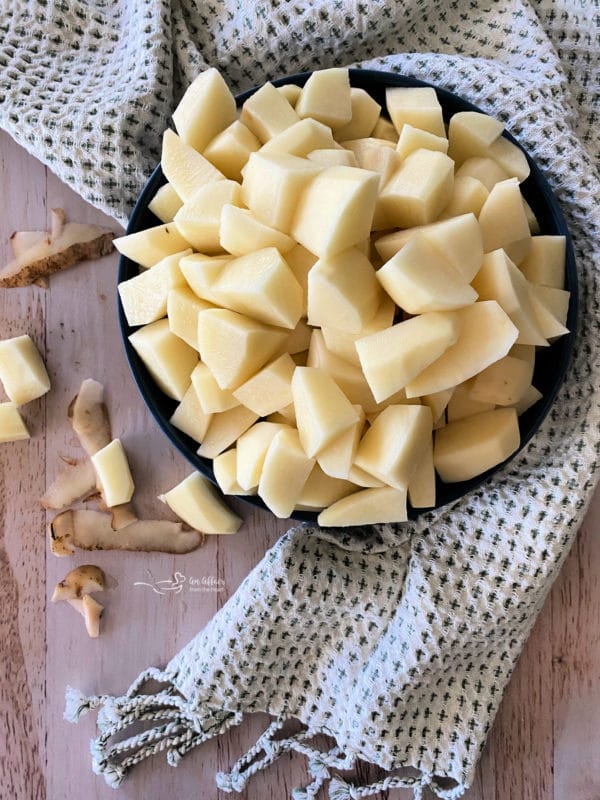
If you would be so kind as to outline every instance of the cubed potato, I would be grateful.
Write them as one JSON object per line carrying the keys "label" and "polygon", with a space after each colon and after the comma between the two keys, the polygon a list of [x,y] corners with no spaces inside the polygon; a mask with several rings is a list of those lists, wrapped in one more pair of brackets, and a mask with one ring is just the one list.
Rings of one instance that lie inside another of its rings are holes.
{"label": "cubed potato", "polygon": [[443,417],[455,389],[453,387],[443,390],[423,395],[421,398],[422,403],[430,408],[434,425]]}
{"label": "cubed potato", "polygon": [[300,440],[307,455],[312,458],[358,421],[359,414],[331,376],[321,369],[309,367],[296,367],[292,380],[292,394]]}
{"label": "cubed potato", "polygon": [[448,139],[443,136],[439,136],[422,129],[413,126],[409,124],[404,124],[401,131],[396,147],[396,151],[400,158],[404,159],[413,152],[420,149],[424,149],[442,152],[446,154],[448,151]]}
{"label": "cubed potato", "polygon": [[329,526],[342,527],[383,523],[394,523],[407,521],[407,494],[405,489],[400,490],[388,487],[361,490],[348,495],[332,504],[320,513],[317,520],[319,525],[325,527]]}
{"label": "cubed potato", "polygon": [[176,400],[181,401],[190,384],[192,371],[198,362],[198,352],[177,336],[170,331],[168,320],[162,319],[142,327],[129,336],[129,341],[161,390],[168,396]]}
{"label": "cubed potato", "polygon": [[298,502],[305,484],[315,463],[314,459],[307,456],[300,442],[298,431],[291,428],[280,430],[272,440],[265,457],[258,488],[258,494],[270,510],[279,518],[286,518],[290,516]]}
{"label": "cubed potato", "polygon": [[234,391],[234,397],[241,403],[262,417],[281,410],[292,403],[291,381],[296,365],[287,351],[264,367]]}
{"label": "cubed potato", "polygon": [[329,374],[344,393],[351,403],[361,405],[367,413],[377,409],[377,403],[360,367],[350,363],[330,352],[326,347],[322,331],[318,328],[313,329],[306,366],[323,370]]}
{"label": "cubed potato", "polygon": [[[563,335],[567,334],[569,331],[555,315],[547,304],[541,297],[535,289],[547,287],[537,287],[528,283],[529,295],[531,303],[540,332],[550,342]],[[551,289],[549,291],[561,291]]]}
{"label": "cubed potato", "polygon": [[455,269],[438,248],[421,232],[410,239],[398,253],[383,265],[376,273],[378,279],[387,293],[392,297],[395,303],[410,314],[418,314],[430,311],[450,310],[463,307],[475,302],[478,294]]}
{"label": "cubed potato", "polygon": [[381,110],[381,106],[363,89],[355,87],[350,87],[351,119],[346,124],[336,128],[335,137],[338,141],[342,142],[346,140],[355,139],[370,136],[380,115]]}
{"label": "cubed potato", "polygon": [[300,354],[308,350],[313,329],[308,325],[304,319],[300,319],[294,330],[289,333],[284,342],[275,354],[277,356],[287,353],[293,356]]}
{"label": "cubed potato", "polygon": [[318,256],[322,257],[334,255],[369,238],[370,231],[377,195],[379,178],[377,174],[356,168],[339,166],[326,168],[310,182],[298,201],[290,233],[296,241]]}
{"label": "cubed potato", "polygon": [[473,213],[477,218],[489,194],[489,192],[483,183],[476,178],[465,175],[462,176],[455,176],[453,191],[449,202],[439,216],[439,220],[443,220],[469,213]]}
{"label": "cubed potato", "polygon": [[344,142],[344,146],[354,155],[358,167],[380,174],[379,189],[380,191],[400,165],[401,161],[391,142],[368,137],[362,139],[352,140]]}
{"label": "cubed potato", "polygon": [[454,160],[457,167],[469,158],[488,155],[488,149],[502,134],[504,127],[501,122],[484,113],[471,111],[454,113],[450,120],[448,130],[448,138],[449,142],[448,155]]}
{"label": "cubed potato", "polygon": [[441,479],[448,483],[468,480],[483,473],[507,459],[520,447],[520,437],[517,414],[514,408],[499,408],[454,422],[436,431],[434,449],[434,465]]}
{"label": "cubed potato", "polygon": [[231,204],[225,204],[221,210],[220,223],[220,244],[223,249],[236,256],[246,255],[256,250],[267,248],[276,248],[283,255],[296,246],[293,239],[280,231],[268,226],[262,222],[250,211]]}
{"label": "cubed potato", "polygon": [[193,439],[198,443],[201,443],[207,431],[212,418],[212,414],[205,413],[201,405],[193,383],[192,383],[184,395],[182,400],[176,408],[169,421],[174,426]]}
{"label": "cubed potato", "polygon": [[394,488],[406,490],[432,434],[432,418],[430,408],[422,405],[391,405],[382,411],[367,430],[359,444],[355,462],[357,466]]}
{"label": "cubed potato", "polygon": [[310,160],[318,164],[323,167],[340,166],[344,166],[357,167],[358,165],[356,158],[352,152],[344,149],[325,148],[321,149],[316,149],[308,153],[306,157]]}
{"label": "cubed potato", "polygon": [[564,236],[533,236],[531,242],[529,251],[519,266],[528,281],[534,284],[563,289],[565,281],[565,264],[566,240]]}
{"label": "cubed potato", "polygon": [[350,333],[359,333],[373,318],[381,302],[383,294],[375,272],[368,258],[356,248],[350,248],[335,255],[318,259],[308,274],[308,324],[314,326],[328,324],[340,330]]}
{"label": "cubed potato", "polygon": [[161,163],[162,171],[167,179],[184,202],[188,200],[200,187],[210,183],[225,179],[224,175],[210,163],[207,159],[191,146],[184,143],[176,133],[168,129],[163,133]]}
{"label": "cubed potato", "polygon": [[303,158],[307,156],[313,150],[325,148],[339,148],[333,137],[331,128],[314,119],[302,119],[270,139],[261,149],[262,154],[277,153],[287,154]]}
{"label": "cubed potato", "polygon": [[[454,312],[459,316],[461,325],[460,334],[456,343],[447,349],[443,355],[428,367],[406,386],[407,397],[417,397],[453,387],[469,379],[493,363],[506,355],[518,337],[518,330],[509,317],[495,301],[486,301],[472,304]],[[482,331],[486,331],[486,335],[482,337]]]}
{"label": "cubed potato", "polygon": [[517,411],[517,415],[520,416],[523,414],[538,402],[543,396],[541,392],[532,385],[530,385],[520,399],[515,405],[515,410]]}
{"label": "cubed potato", "polygon": [[317,462],[325,474],[335,478],[348,479],[352,466],[355,461],[357,451],[365,426],[365,415],[361,405],[353,405],[359,418],[353,425],[320,451],[317,457]]}
{"label": "cubed potato", "polygon": [[372,137],[390,141],[395,144],[399,139],[397,131],[391,121],[384,117],[380,116],[372,132]]}
{"label": "cubed potato", "polygon": [[231,534],[236,533],[243,521],[229,509],[218,494],[216,489],[210,481],[198,472],[194,472],[159,498],[170,507],[172,511],[192,528],[207,534]]}
{"label": "cubed potato", "polygon": [[29,439],[30,435],[26,425],[17,407],[11,402],[4,402],[0,404],[0,443]]}
{"label": "cubed potato", "polygon": [[19,406],[38,398],[47,393],[51,387],[50,380],[42,358],[35,344],[29,335],[25,334],[0,341],[0,380],[9,399],[15,406]]}
{"label": "cubed potato", "polygon": [[197,335],[197,317],[199,312],[213,306],[209,303],[197,297],[194,292],[186,285],[169,290],[167,297],[167,316],[170,330],[194,349],[198,350]]}
{"label": "cubed potato", "polygon": [[303,305],[302,289],[289,266],[276,248],[269,247],[235,258],[228,262],[210,288],[211,296],[217,299],[219,304],[264,323],[294,329],[302,315]]}
{"label": "cubed potato", "polygon": [[521,197],[519,185],[516,179],[512,178],[494,185],[482,208],[478,218],[482,236],[484,252],[488,253],[502,247],[511,258],[512,256],[510,248],[513,243],[520,242],[526,242],[525,252],[529,248],[531,236]]}
{"label": "cubed potato", "polygon": [[213,414],[207,430],[197,451],[198,455],[208,458],[214,458],[227,449],[238,440],[241,435],[257,421],[259,415],[240,405],[225,411]]}
{"label": "cubed potato", "polygon": [[269,360],[285,339],[286,333],[282,330],[251,319],[229,309],[209,309],[198,313],[198,345],[202,360],[207,364],[221,388],[234,390],[256,373]]}
{"label": "cubed potato", "polygon": [[488,402],[500,406],[508,406],[515,405],[521,398],[531,384],[533,373],[532,365],[526,361],[508,355],[489,366],[475,377],[470,388],[471,398],[484,403]]}
{"label": "cubed potato", "polygon": [[430,87],[387,87],[386,92],[386,105],[388,113],[394,126],[399,134],[405,124],[428,131],[440,137],[445,137],[446,133],[443,118],[442,110],[434,88]]}
{"label": "cubed potato", "polygon": [[361,469],[354,463],[349,473],[349,479],[355,486],[365,488],[383,488],[386,484],[384,482],[373,476],[364,470]]}
{"label": "cubed potato", "polygon": [[289,429],[289,425],[260,421],[254,424],[240,436],[237,442],[237,469],[236,476],[238,484],[245,490],[257,489],[259,483],[266,455],[273,438],[282,430]]}
{"label": "cubed potato", "polygon": [[355,491],[357,487],[349,481],[332,477],[324,473],[317,462],[311,471],[298,499],[296,510],[319,511],[345,496]]}
{"label": "cubed potato", "polygon": [[380,194],[383,211],[388,215],[388,219],[393,220],[395,226],[404,228],[433,222],[443,210],[452,197],[454,177],[454,166],[452,160],[442,152],[420,149],[407,156],[386,184]]}
{"label": "cubed potato", "polygon": [[415,471],[410,480],[408,487],[408,500],[413,509],[434,507],[436,502],[436,479],[433,458],[433,438],[429,437]]}
{"label": "cubed potato", "polygon": [[297,426],[294,404],[292,403],[271,414],[266,417],[266,421],[275,422],[279,424],[284,424],[296,428]]}
{"label": "cubed potato", "polygon": [[258,152],[251,155],[245,168],[242,186],[242,198],[246,206],[264,223],[285,233],[290,233],[294,216],[299,199],[310,181],[318,175],[322,168],[309,160],[281,153],[265,154]]}
{"label": "cubed potato", "polygon": [[455,178],[470,177],[474,178],[480,181],[490,193],[495,184],[506,180],[510,177],[495,160],[488,157],[473,157],[466,160],[456,171]]}
{"label": "cubed potato", "polygon": [[221,213],[224,206],[229,205],[239,206],[242,202],[240,185],[236,181],[224,180],[209,184],[198,189],[183,205],[176,215],[174,221],[179,231],[194,248],[204,254],[218,254],[222,252],[220,236]]}
{"label": "cubed potato", "polygon": [[176,213],[183,204],[183,201],[177,193],[173,186],[168,182],[160,187],[147,207],[161,222],[166,223],[172,222]]}
{"label": "cubed potato", "polygon": [[206,159],[227,178],[241,183],[242,177],[242,171],[252,153],[260,149],[261,144],[258,138],[240,120],[236,120],[212,140],[205,149],[203,154]]}
{"label": "cubed potato", "polygon": [[166,257],[152,267],[129,279],[118,284],[118,290],[124,314],[130,327],[151,323],[167,315],[167,301],[170,290],[186,285],[185,279],[179,268],[179,262],[182,257],[192,253],[191,248]]}
{"label": "cubed potato", "polygon": [[485,155],[494,159],[510,177],[515,177],[522,183],[530,174],[530,169],[527,158],[521,149],[504,137],[500,137],[489,146]]}
{"label": "cubed potato", "polygon": [[304,85],[301,93],[296,103],[295,110],[301,118],[312,118],[328,126],[334,131],[349,123],[352,118],[352,110],[351,91],[348,72],[347,68],[331,68],[313,72]]}
{"label": "cubed potato", "polygon": [[484,401],[476,399],[471,396],[471,390],[476,378],[472,378],[455,387],[447,407],[446,412],[447,422],[449,423],[484,412],[495,409],[495,402]]}
{"label": "cubed potato", "polygon": [[390,327],[393,323],[396,306],[388,295],[384,294],[377,310],[372,319],[364,325],[361,331],[357,333],[349,333],[338,329],[328,324],[320,327],[327,348],[330,352],[356,366],[361,367],[355,341]]}
{"label": "cubed potato", "polygon": [[536,236],[541,234],[541,231],[539,223],[533,210],[523,197],[523,203],[530,230],[532,236]]}
{"label": "cubed potato", "polygon": [[121,254],[145,268],[149,268],[158,263],[166,257],[190,248],[190,244],[179,232],[174,223],[167,223],[113,239],[113,243]]}
{"label": "cubed potato", "polygon": [[262,86],[243,103],[240,119],[263,144],[287,128],[299,121],[299,116],[286,98],[271,83],[267,82]]}
{"label": "cubed potato", "polygon": [[220,298],[210,290],[227,264],[231,259],[231,255],[211,256],[195,253],[180,259],[179,267],[190,288],[198,298],[214,305],[220,305]]}
{"label": "cubed potato", "polygon": [[277,87],[277,89],[286,99],[294,108],[300,95],[302,90],[300,86],[292,83],[291,84],[287,84]]}
{"label": "cubed potato", "polygon": [[117,438],[96,452],[91,458],[106,506],[111,507],[127,503],[131,500],[135,488],[128,461],[121,441]]}
{"label": "cubed potato", "polygon": [[528,345],[514,344],[511,348],[508,354],[514,358],[518,358],[529,363],[533,370],[535,366],[536,348],[532,345]]}
{"label": "cubed potato", "polygon": [[215,479],[223,494],[228,495],[251,495],[256,494],[256,487],[245,491],[237,482],[237,450],[235,447],[227,451],[218,455],[213,461],[213,468]]}
{"label": "cubed potato", "polygon": [[547,342],[540,329],[531,300],[527,281],[517,267],[511,261],[503,250],[497,250],[485,254],[481,268],[472,283],[481,300],[496,300],[503,309],[509,316],[520,332],[516,343],[543,346],[547,346]]}
{"label": "cubed potato", "polygon": [[303,315],[306,316],[307,310],[308,273],[319,258],[301,245],[297,244],[296,246],[286,253],[284,257],[302,288],[303,292]]}
{"label": "cubed potato", "polygon": [[452,312],[429,312],[412,318],[358,340],[356,346],[362,369],[377,402],[381,402],[404,387],[457,341],[460,331],[460,319]]}
{"label": "cubed potato", "polygon": [[227,389],[222,389],[218,384],[213,374],[205,363],[200,362],[196,366],[191,375],[191,381],[203,413],[207,415],[223,412],[240,405],[240,401]]}
{"label": "cubed potato", "polygon": [[220,72],[215,68],[209,68],[199,74],[188,87],[173,113],[173,121],[177,131],[183,142],[201,152],[212,139],[235,120],[237,111],[235,100]]}
{"label": "cubed potato", "polygon": [[530,290],[548,309],[552,314],[562,325],[566,325],[568,314],[570,299],[570,292],[560,288],[556,288],[544,285],[530,285]]}

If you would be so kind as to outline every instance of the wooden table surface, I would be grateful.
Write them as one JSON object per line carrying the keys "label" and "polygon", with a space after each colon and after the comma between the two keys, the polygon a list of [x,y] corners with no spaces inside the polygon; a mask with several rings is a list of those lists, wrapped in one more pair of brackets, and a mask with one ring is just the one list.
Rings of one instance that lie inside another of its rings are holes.
{"label": "wooden table surface", "polygon": [[[95,731],[95,714],[85,716],[77,726],[62,721],[64,690],[67,683],[90,693],[122,693],[143,667],[163,664],[212,617],[288,524],[243,503],[234,504],[246,523],[235,537],[208,537],[204,547],[186,556],[108,552],[60,559],[49,554],[45,536],[46,514],[37,502],[64,459],[82,455],[65,413],[83,378],[92,377],[104,382],[114,434],[124,441],[136,480],[136,506],[143,517],[166,512],[155,496],[176,483],[191,470],[151,419],[129,375],[117,323],[115,292],[117,258],[115,254],[96,263],[88,262],[52,278],[50,289],[0,290],[0,339],[29,332],[44,355],[52,382],[51,393],[23,408],[32,439],[0,446],[0,518],[3,536],[0,548],[0,727],[0,798],[8,800],[68,800],[81,795],[92,800],[115,798],[225,798],[214,786],[213,774],[230,766],[265,726],[266,716],[257,715],[226,735],[193,751],[173,770],[160,755],[136,768],[117,794],[91,772],[88,744]],[[600,496],[598,492],[574,547],[547,600],[509,686],[477,772],[476,781],[465,797],[469,800],[598,800],[600,796],[600,541],[596,532],[600,518]],[[118,226],[82,200],[4,134],[0,132],[0,185],[4,199],[0,223],[0,259],[9,259],[8,237],[13,230],[45,228],[50,207],[64,207],[71,220]],[[50,604],[51,589],[73,565],[93,561],[107,571],[110,587],[102,600],[106,607],[101,638],[89,640],[77,613],[66,604]],[[285,800],[293,786],[307,783],[303,757],[294,755],[282,757],[269,771],[252,779],[243,796],[246,800]],[[207,589],[162,597],[135,582],[170,578],[176,569]],[[408,800],[409,792],[392,792],[393,797]]]}

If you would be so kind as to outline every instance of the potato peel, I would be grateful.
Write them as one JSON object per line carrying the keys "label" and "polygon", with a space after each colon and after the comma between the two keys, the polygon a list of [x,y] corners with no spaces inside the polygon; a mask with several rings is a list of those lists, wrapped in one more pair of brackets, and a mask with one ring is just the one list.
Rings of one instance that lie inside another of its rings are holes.
{"label": "potato peel", "polygon": [[52,209],[51,233],[39,235],[42,232],[17,232],[11,237],[11,241],[15,258],[0,270],[0,288],[12,288],[30,285],[39,281],[54,273],[75,265],[80,261],[99,258],[113,251],[113,232],[101,226],[83,223],[66,223],[64,211],[60,209]]}
{"label": "potato peel", "polygon": [[59,472],[39,502],[46,509],[60,510],[69,506],[76,502],[86,499],[97,493],[96,476],[92,463],[87,459],[79,463],[76,463]]}
{"label": "potato peel", "polygon": [[54,555],[61,556],[72,555],[77,548],[85,550],[126,550],[150,552],[155,551],[177,554],[187,553],[199,547],[204,542],[204,536],[197,531],[184,530],[182,523],[160,520],[139,520],[118,531],[113,530],[111,515],[99,511],[70,509],[57,515],[49,525],[50,548]]}

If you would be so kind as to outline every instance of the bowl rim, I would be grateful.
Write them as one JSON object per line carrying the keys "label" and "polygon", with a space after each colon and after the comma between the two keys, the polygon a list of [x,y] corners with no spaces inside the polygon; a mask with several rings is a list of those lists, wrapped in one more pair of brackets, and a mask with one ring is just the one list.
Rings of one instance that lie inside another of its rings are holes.
{"label": "bowl rim", "polygon": [[[542,170],[521,144],[505,128],[503,135],[524,153],[530,168],[530,175],[520,186],[526,201],[535,198],[535,205],[543,206],[548,215],[544,227],[551,229],[550,235],[564,235],[566,240],[565,288],[570,292],[567,326],[570,331],[541,352],[543,357],[552,354],[551,365],[555,376],[550,386],[539,401],[519,418],[521,440],[519,447],[509,458],[467,481],[443,484],[436,473],[436,496],[442,498],[434,507],[416,509],[408,505],[408,520],[453,504],[472,491],[478,488],[517,457],[538,430],[548,413],[564,380],[572,359],[577,332],[578,286],[574,250],[569,230],[559,203]],[[117,290],[117,307],[120,331],[130,371],[144,402],[162,431],[190,464],[217,486],[211,459],[198,456],[196,450],[198,443],[171,424],[163,406],[167,403],[174,409],[176,403],[159,390],[127,337],[141,326],[129,326]],[[429,87],[435,90],[442,107],[445,120],[458,111],[474,111],[486,113],[468,100],[442,87],[410,76],[380,70],[349,68],[350,85],[372,92],[392,87]],[[148,204],[166,180],[159,163],[151,174],[137,199],[127,225],[126,235],[152,226],[142,224],[143,217],[150,214]],[[118,269],[118,284],[139,273],[139,265],[121,254]],[[307,71],[271,80],[274,86],[290,84],[303,85],[313,72]],[[319,511],[294,511],[290,518],[302,522],[316,523]],[[271,512],[258,495],[229,495]],[[236,104],[240,105],[264,84],[260,84],[235,96]],[[538,351],[534,379],[540,370]],[[162,224],[155,216],[153,224]]]}

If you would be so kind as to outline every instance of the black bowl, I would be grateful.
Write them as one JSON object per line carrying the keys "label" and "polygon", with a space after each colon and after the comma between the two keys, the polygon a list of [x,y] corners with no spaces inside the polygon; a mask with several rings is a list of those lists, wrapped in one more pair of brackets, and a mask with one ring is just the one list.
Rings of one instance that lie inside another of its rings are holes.
{"label": "black bowl", "polygon": [[[544,235],[564,235],[566,239],[566,287],[571,293],[567,324],[571,332],[537,353],[533,383],[543,395],[542,399],[520,417],[521,449],[526,445],[543,421],[565,376],[574,345],[577,310],[577,279],[573,249],[567,225],[557,200],[542,172],[533,160],[526,154],[531,170],[530,176],[521,184],[522,193],[534,212]],[[139,357],[129,342],[128,337],[135,329],[128,325],[119,300],[119,319],[126,353],[134,379],[146,404],[159,425],[174,445],[194,467],[215,483],[212,461],[197,455],[197,443],[172,425],[169,420],[177,404],[159,390]],[[364,89],[385,109],[385,89],[390,86],[419,87],[431,85],[416,79],[386,72],[350,69],[351,85]],[[128,235],[161,223],[148,209],[148,205],[157,191],[166,181],[159,164],[150,177],[135,206],[127,228]],[[500,464],[468,481],[448,485],[437,480],[437,508],[451,503],[478,486],[504,465]],[[456,112],[481,110],[469,102],[442,88],[435,87],[446,121]],[[120,258],[118,281],[124,281],[138,274],[138,264],[125,257]],[[302,86],[310,76],[307,72],[272,81],[277,86],[291,83]],[[317,514],[313,512],[297,512],[292,515],[294,519],[315,522]],[[267,508],[258,496],[242,496],[244,500],[262,508]],[[259,86],[240,95],[235,99],[240,106]],[[409,517],[413,518],[428,509],[413,509],[409,507]],[[518,145],[513,137],[505,132],[506,138]]]}

